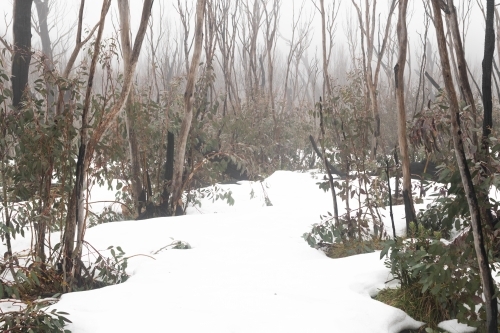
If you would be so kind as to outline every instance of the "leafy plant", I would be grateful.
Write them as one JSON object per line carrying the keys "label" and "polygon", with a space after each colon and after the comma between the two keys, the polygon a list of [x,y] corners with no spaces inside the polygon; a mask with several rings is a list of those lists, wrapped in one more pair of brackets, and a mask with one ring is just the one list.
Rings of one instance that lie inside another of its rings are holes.
{"label": "leafy plant", "polygon": [[344,216],[339,218],[339,222],[337,225],[332,214],[328,212],[328,215],[321,216],[322,222],[313,225],[311,231],[302,236],[311,247],[316,248],[324,248],[326,253],[335,257],[339,257],[363,253],[373,252],[375,248],[379,247],[378,243],[378,239],[369,233],[369,229],[367,221],[360,223],[353,218],[349,220]]}
{"label": "leafy plant", "polygon": [[[441,233],[425,230],[422,226],[417,230],[415,224],[411,224],[409,235],[413,238],[403,239],[387,240],[385,246],[381,253],[381,258],[386,257],[385,263],[393,275],[400,283],[400,288],[406,290],[419,290],[421,299],[432,295],[436,307],[435,311],[446,314],[446,319],[454,318],[471,326],[478,326],[484,317],[484,309],[476,310],[477,305],[482,304],[481,293],[481,285],[474,250],[468,245],[471,240],[463,240],[450,243],[441,241]],[[473,237],[469,233],[466,238]]]}
{"label": "leafy plant", "polygon": [[92,276],[95,276],[95,272],[97,271],[96,279],[100,281],[105,285],[112,285],[122,283],[126,281],[130,276],[126,273],[126,269],[128,265],[128,257],[125,256],[125,253],[120,246],[114,247],[115,246],[110,246],[106,249],[109,250],[112,258],[106,258],[99,254],[95,262],[94,267],[92,271]]}
{"label": "leafy plant", "polygon": [[192,191],[188,194],[187,201],[195,206],[201,207],[201,199],[207,199],[213,202],[220,200],[225,201],[229,206],[233,206],[235,202],[234,198],[232,196],[232,190],[226,190],[216,185],[208,187],[202,188]]}
{"label": "leafy plant", "polygon": [[30,302],[24,309],[16,311],[12,311],[0,313],[0,329],[5,333],[70,333],[70,330],[65,329],[66,324],[72,322],[64,316],[69,314],[64,312],[59,312],[55,309],[48,312],[45,310],[48,306],[46,301]]}

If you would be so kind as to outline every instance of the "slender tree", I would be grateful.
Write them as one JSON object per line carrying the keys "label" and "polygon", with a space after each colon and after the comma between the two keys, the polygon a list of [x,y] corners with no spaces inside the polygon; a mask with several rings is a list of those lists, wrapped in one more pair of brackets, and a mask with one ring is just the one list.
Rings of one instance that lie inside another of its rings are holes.
{"label": "slender tree", "polygon": [[450,106],[450,115],[454,148],[457,162],[469,208],[471,219],[471,223],[474,241],[474,246],[479,267],[484,299],[484,304],[486,312],[486,331],[489,333],[498,332],[497,324],[498,310],[497,299],[495,295],[495,290],[484,242],[481,221],[480,209],[468,166],[464,148],[460,119],[460,111],[457,96],[452,78],[451,69],[446,42],[440,8],[440,0],[432,0],[435,26],[442,71],[446,90]]}
{"label": "slender tree", "polygon": [[184,117],[181,126],[177,150],[175,158],[173,179],[172,188],[172,198],[171,200],[172,214],[178,215],[182,213],[182,203],[183,181],[184,162],[186,153],[186,147],[193,117],[194,88],[196,76],[202,52],[203,36],[203,23],[206,4],[206,0],[197,0],[194,50],[188,73],[184,98]]}
{"label": "slender tree", "polygon": [[406,129],[406,115],[405,100],[404,73],[406,62],[407,46],[408,42],[407,37],[406,14],[407,10],[408,0],[401,0],[399,3],[399,11],[397,27],[399,50],[398,62],[394,68],[395,76],[395,81],[396,95],[398,114],[398,137],[403,175],[403,198],[405,207],[406,223],[407,232],[408,231],[410,222],[416,222],[416,217],[412,195],[410,165]]}
{"label": "slender tree", "polygon": [[[141,173],[140,157],[136,132],[134,114],[134,89],[131,88],[125,107],[126,126],[127,130],[129,147],[129,154],[131,170],[132,195],[137,211],[137,215],[140,215],[142,206],[145,205],[144,199],[142,195],[143,187],[140,175]],[[132,49],[130,38],[130,6],[128,0],[120,0],[118,3],[120,22],[120,36],[123,60],[124,62],[124,72],[128,72],[130,68],[130,65]]]}

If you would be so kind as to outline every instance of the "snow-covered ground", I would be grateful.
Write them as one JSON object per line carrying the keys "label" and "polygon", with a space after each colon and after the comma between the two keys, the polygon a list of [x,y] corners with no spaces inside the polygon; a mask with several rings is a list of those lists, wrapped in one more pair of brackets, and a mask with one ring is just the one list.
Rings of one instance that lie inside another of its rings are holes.
{"label": "snow-covered ground", "polygon": [[[391,278],[378,252],[339,259],[330,259],[321,252],[308,246],[301,236],[310,230],[312,224],[320,222],[320,215],[332,210],[331,195],[319,189],[317,183],[322,177],[310,172],[303,173],[279,171],[262,182],[241,182],[235,185],[221,185],[222,190],[231,191],[236,205],[230,206],[221,200],[213,202],[206,198],[201,200],[202,207],[189,207],[187,216],[107,223],[87,230],[85,239],[97,249],[104,250],[111,246],[121,246],[128,256],[143,254],[129,259],[128,271],[132,277],[124,283],[96,290],[66,294],[52,308],[69,313],[68,318],[73,322],[66,327],[75,333],[142,332],[288,332],[349,332],[396,333],[408,328],[418,328],[421,324],[400,310],[371,299]],[[181,240],[189,243],[192,249],[159,251],[173,240]],[[396,205],[394,212],[398,233],[404,230],[404,208]],[[18,252],[29,247],[30,239],[18,239],[13,245]],[[392,235],[388,210],[384,212],[387,232]],[[266,192],[273,206],[267,206],[263,196]],[[447,326],[450,331],[456,327],[452,322]],[[60,235],[54,234],[54,242]],[[457,332],[467,332],[461,328]]]}

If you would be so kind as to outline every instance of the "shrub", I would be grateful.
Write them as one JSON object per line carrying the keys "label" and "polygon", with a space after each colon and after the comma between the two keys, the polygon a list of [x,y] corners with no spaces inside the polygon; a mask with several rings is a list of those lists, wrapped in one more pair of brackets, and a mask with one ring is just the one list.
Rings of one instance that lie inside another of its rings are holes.
{"label": "shrub", "polygon": [[[434,311],[441,314],[441,319],[457,318],[459,322],[477,327],[484,318],[484,309],[476,310],[476,306],[482,303],[481,295],[482,293],[480,279],[473,249],[469,245],[471,240],[449,243],[440,240],[441,235],[421,228],[417,231],[415,225],[411,223],[410,234],[413,238],[404,239],[388,240],[381,254],[381,258],[386,257],[385,263],[393,275],[400,283],[401,293],[409,292],[421,302],[427,298],[431,298]],[[426,319],[416,317],[417,321]],[[410,308],[401,308],[406,312]],[[469,233],[468,237],[473,237]]]}
{"label": "shrub", "polygon": [[329,212],[328,215],[321,216],[322,222],[318,224],[314,224],[310,232],[306,233],[302,236],[311,247],[321,249],[329,256],[335,258],[343,257],[357,254],[373,252],[376,249],[380,249],[380,240],[369,233],[368,222],[364,220],[358,221],[353,218],[349,219],[340,216],[338,225],[335,223],[335,219]]}

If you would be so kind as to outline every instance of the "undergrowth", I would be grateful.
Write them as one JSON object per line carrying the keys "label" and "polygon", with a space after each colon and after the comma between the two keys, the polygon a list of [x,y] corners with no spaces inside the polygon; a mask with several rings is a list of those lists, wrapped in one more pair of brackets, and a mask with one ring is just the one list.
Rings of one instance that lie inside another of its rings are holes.
{"label": "undergrowth", "polygon": [[361,241],[357,240],[348,241],[343,243],[335,243],[328,246],[326,248],[325,254],[331,258],[339,258],[348,257],[354,255],[366,253],[370,253],[383,248],[383,242],[379,239],[375,237],[371,239],[366,239]]}
{"label": "undergrowth", "polygon": [[396,290],[383,290],[376,299],[401,309],[417,320],[422,321],[428,324],[426,332],[432,332],[440,321],[451,319],[456,319],[461,323],[478,328],[483,325],[485,318],[484,307],[477,307],[482,304],[482,289],[474,251],[470,245],[472,235],[466,233],[463,241],[448,242],[440,240],[440,233],[427,230],[421,226],[417,229],[412,222],[409,233],[410,238],[405,239],[399,238],[386,241],[385,246],[381,253],[381,258],[386,257],[385,262],[395,280],[399,282],[400,288]]}
{"label": "undergrowth", "polygon": [[449,314],[446,309],[442,307],[437,298],[428,291],[421,293],[421,287],[417,284],[412,285],[395,289],[384,289],[379,292],[375,298],[376,300],[404,311],[410,316],[416,320],[428,324],[423,326],[419,330],[415,330],[411,332],[430,332],[429,327],[434,332],[439,332],[437,325],[441,322],[450,318]]}

